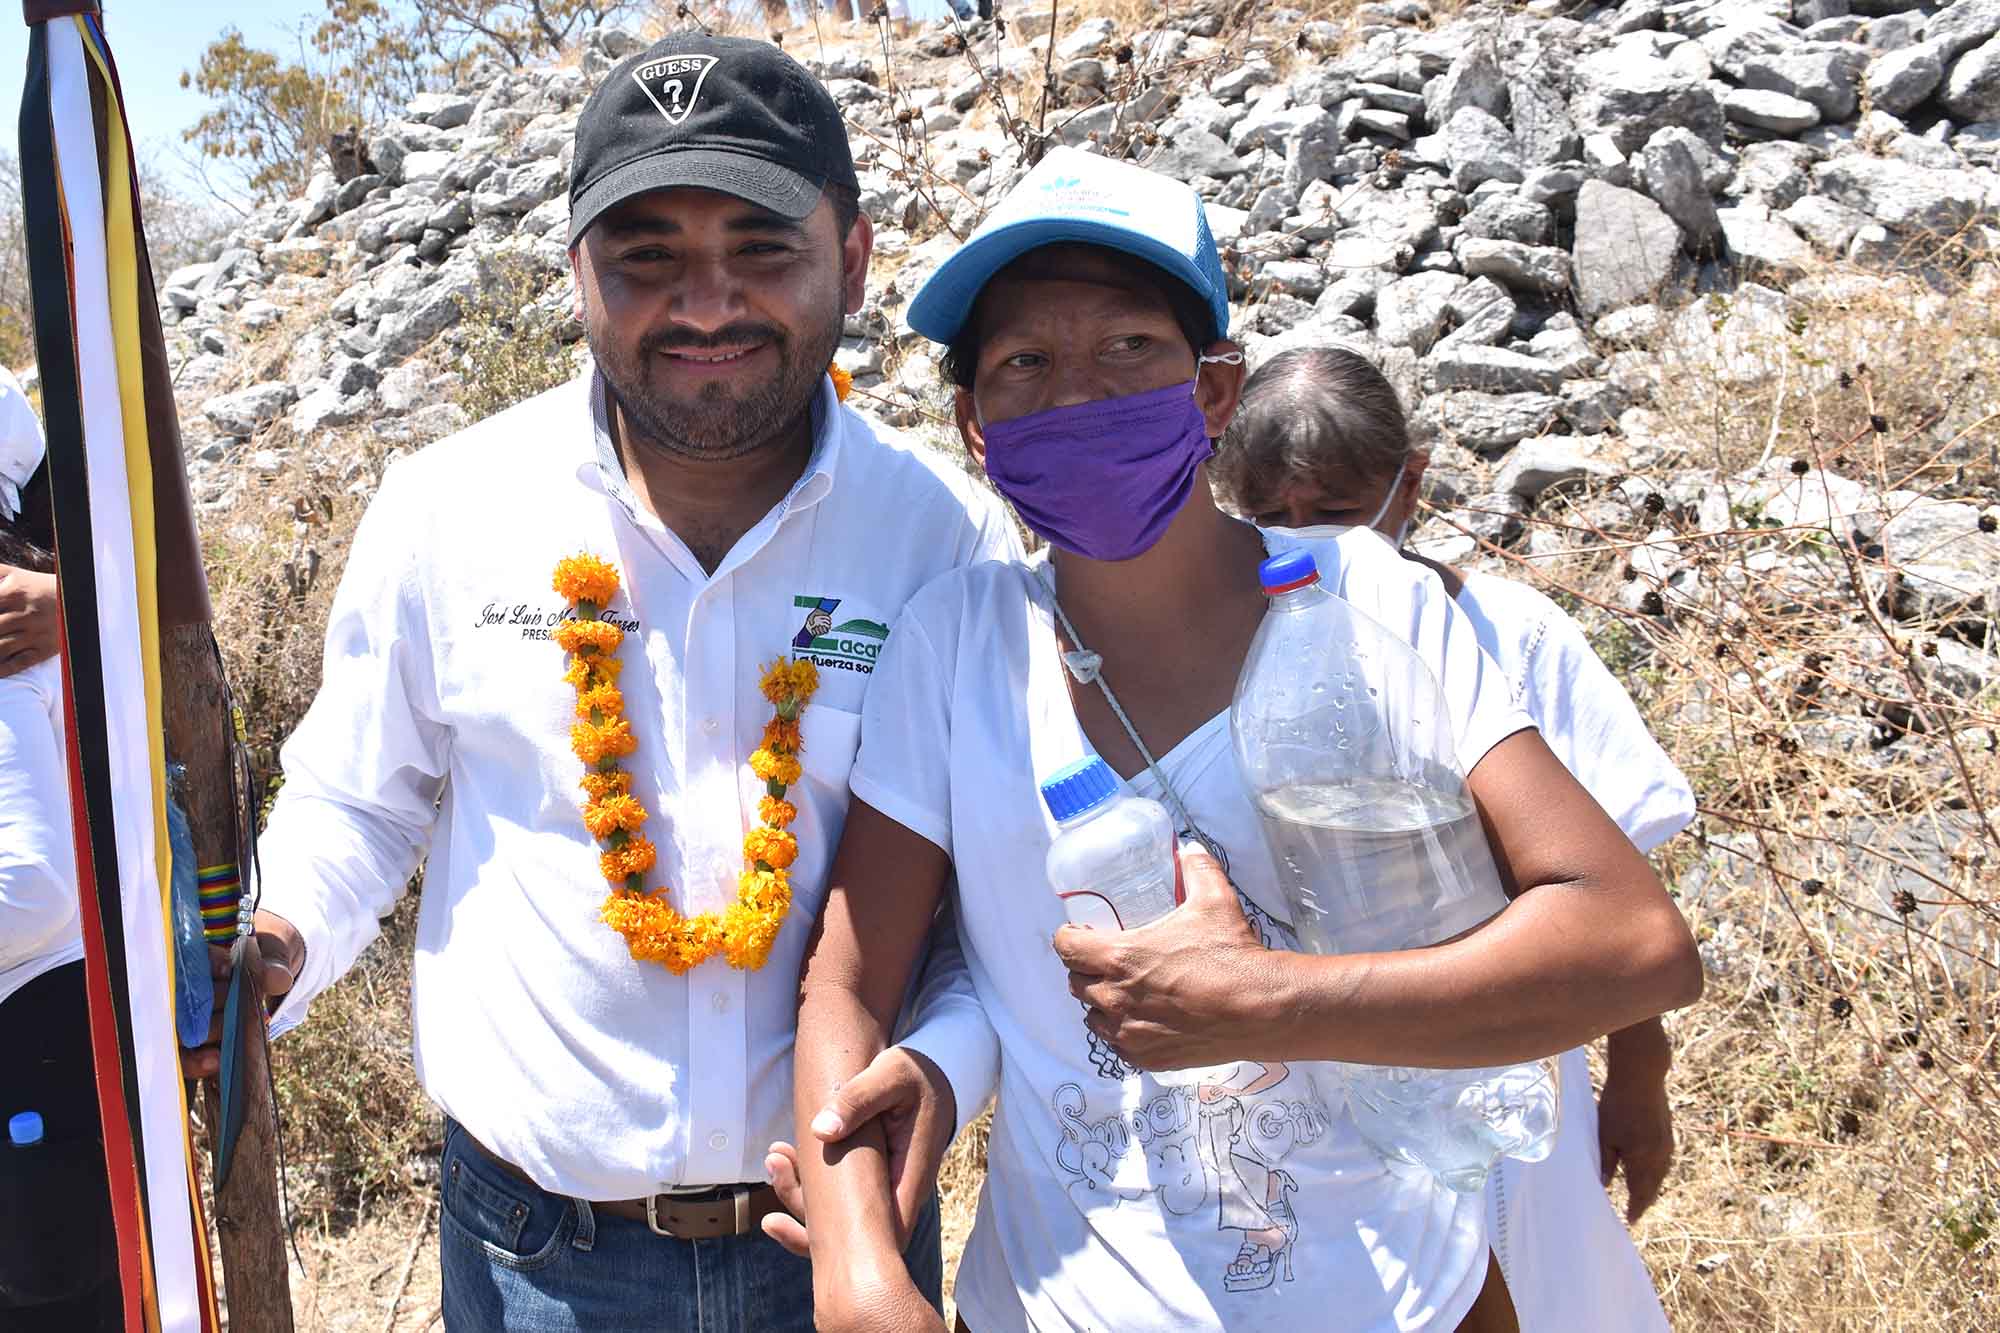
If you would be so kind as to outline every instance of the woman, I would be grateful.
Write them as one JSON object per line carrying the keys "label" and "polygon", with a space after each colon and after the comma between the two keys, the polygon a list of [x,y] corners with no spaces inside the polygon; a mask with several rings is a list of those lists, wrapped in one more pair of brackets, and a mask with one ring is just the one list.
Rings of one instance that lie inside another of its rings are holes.
{"label": "woman", "polygon": [[[881,1050],[928,923],[949,879],[974,986],[1000,1043],[1000,1084],[985,1193],[956,1287],[963,1322],[976,1333],[1057,1328],[1507,1329],[1515,1324],[1485,1237],[1483,1200],[1384,1167],[1316,1095],[1301,1060],[1480,1067],[1542,1057],[1693,999],[1700,967],[1681,918],[1637,853],[1541,743],[1435,581],[1367,534],[1336,544],[1327,581],[1409,638],[1443,679],[1463,764],[1513,904],[1469,938],[1418,953],[1317,957],[1291,952],[1277,877],[1229,755],[1226,709],[1265,604],[1255,574],[1268,549],[1260,532],[1219,512],[1203,483],[1204,462],[1235,411],[1243,373],[1227,328],[1225,283],[1195,194],[1182,184],[1086,153],[1060,149],[1047,155],[911,304],[912,327],[947,345],[961,435],[1023,518],[1054,547],[1045,560],[979,565],[939,580],[912,600],[880,655],[820,936],[805,968],[795,1079],[801,1125]],[[1227,853],[1230,878],[1209,854],[1182,854],[1186,904],[1150,927],[1115,933],[1068,928],[1040,866],[1052,833],[1036,781],[1092,750],[1143,792],[1183,806],[1187,830]],[[821,1327],[927,1327],[926,1307],[891,1266],[897,1221],[880,1128],[867,1126],[834,1149],[808,1138],[801,1151]],[[1143,1071],[1208,1066],[1192,1086]]]}
{"label": "woman", "polygon": [[[1658,1196],[1674,1149],[1665,1080],[1670,1060],[1666,1033],[1656,1017],[1608,1036],[1605,1090],[1593,1102],[1587,1059],[1581,1047],[1562,1056],[1564,1111],[1556,1150],[1542,1163],[1503,1162],[1489,1192],[1489,1226],[1507,1283],[1525,1328],[1666,1329],[1666,1321],[1643,1264],[1601,1190],[1618,1168],[1627,1176],[1629,1220],[1636,1221]],[[1246,383],[1242,406],[1209,467],[1219,497],[1262,527],[1314,543],[1359,523],[1399,543],[1414,517],[1428,456],[1410,447],[1403,413],[1392,386],[1366,358],[1342,347],[1292,349],[1259,368]],[[1642,852],[1649,852],[1691,822],[1695,800],[1685,777],[1653,739],[1629,696],[1593,652],[1581,629],[1554,602],[1525,584],[1407,556],[1435,571],[1505,675],[1510,696],[1533,718],[1545,742]]]}
{"label": "woman", "polygon": [[[72,1332],[121,1327],[107,1181],[89,1039],[78,899],[64,751],[62,682],[58,660],[46,657],[0,678],[0,1048],[7,1051],[8,1071],[0,1119],[34,1113],[11,1138],[40,1140],[22,1148],[0,1144],[0,1328]],[[0,564],[46,575],[53,573],[51,523],[40,429],[24,402],[0,416]]]}

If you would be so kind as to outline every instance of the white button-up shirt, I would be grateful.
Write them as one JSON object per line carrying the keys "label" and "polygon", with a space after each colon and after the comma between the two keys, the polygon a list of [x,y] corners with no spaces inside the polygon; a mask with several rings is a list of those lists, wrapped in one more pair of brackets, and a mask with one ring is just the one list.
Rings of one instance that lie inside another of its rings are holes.
{"label": "white button-up shirt", "polygon": [[[533,399],[393,466],[360,526],[329,622],[321,692],[282,753],[285,779],[261,849],[263,905],[300,929],[309,953],[279,1028],[354,962],[427,856],[413,975],[414,1060],[427,1093],[478,1140],[552,1191],[589,1199],[626,1199],[669,1188],[760,1179],[767,1143],[792,1136],[791,1073],[798,969],[848,807],[847,781],[874,661],[906,599],[938,573],[1017,550],[1004,510],[946,459],[878,436],[821,382],[811,458],[800,479],[709,574],[672,532],[634,501],[608,441],[601,388],[590,376]],[[629,957],[625,941],[597,918],[608,887],[580,813],[582,767],[568,747],[575,700],[550,630],[567,609],[550,585],[556,560],[583,551],[614,561],[624,585],[606,613],[627,627],[621,684],[639,747],[626,761],[660,855],[648,881],[690,915],[731,902],[763,787],[746,763],[773,711],[760,694],[761,666],[787,653],[812,656],[822,684],[804,713],[792,908],[765,968],[748,974],[715,959],[681,977]],[[977,1014],[961,976],[925,991],[926,1015]],[[990,1038],[962,1043],[979,1061],[991,1059]],[[927,1052],[960,1045],[927,1032]]]}

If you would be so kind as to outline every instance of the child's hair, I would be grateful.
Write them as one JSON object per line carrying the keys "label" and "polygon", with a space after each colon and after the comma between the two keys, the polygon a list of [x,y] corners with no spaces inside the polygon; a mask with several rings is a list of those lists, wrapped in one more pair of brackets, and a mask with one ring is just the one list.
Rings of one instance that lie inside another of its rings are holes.
{"label": "child's hair", "polygon": [[1209,477],[1219,499],[1239,512],[1251,515],[1273,506],[1289,481],[1304,477],[1316,479],[1329,491],[1361,481],[1383,481],[1394,475],[1411,452],[1404,413],[1393,387],[1366,357],[1340,346],[1289,349],[1259,367],[1246,381],[1238,411],[1208,465]]}
{"label": "child's hair", "polygon": [[52,512],[47,468],[44,464],[21,489],[20,513],[10,520],[0,516],[0,565],[10,565],[43,573],[54,573]]}

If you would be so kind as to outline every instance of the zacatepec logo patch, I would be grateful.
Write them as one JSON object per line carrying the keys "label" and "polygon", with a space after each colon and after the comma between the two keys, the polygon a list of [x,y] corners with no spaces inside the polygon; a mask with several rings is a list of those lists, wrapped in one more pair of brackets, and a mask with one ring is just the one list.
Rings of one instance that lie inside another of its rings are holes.
{"label": "zacatepec logo patch", "polygon": [[882,622],[856,617],[835,624],[833,613],[843,599],[816,595],[798,595],[793,598],[795,608],[806,612],[803,624],[793,639],[793,651],[809,657],[821,668],[835,668],[870,674],[891,628]]}
{"label": "zacatepec logo patch", "polygon": [[633,70],[631,76],[669,123],[677,127],[686,120],[694,108],[706,76],[719,61],[719,57],[703,54],[672,56],[644,63]]}

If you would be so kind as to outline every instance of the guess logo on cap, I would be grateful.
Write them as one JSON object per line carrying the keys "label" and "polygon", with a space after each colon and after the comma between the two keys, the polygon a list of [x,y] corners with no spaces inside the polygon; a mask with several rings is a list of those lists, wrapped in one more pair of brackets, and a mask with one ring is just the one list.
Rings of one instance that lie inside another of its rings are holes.
{"label": "guess logo on cap", "polygon": [[632,70],[631,76],[669,123],[674,126],[680,125],[692,112],[706,76],[720,59],[714,55],[692,54],[668,57],[642,64]]}

